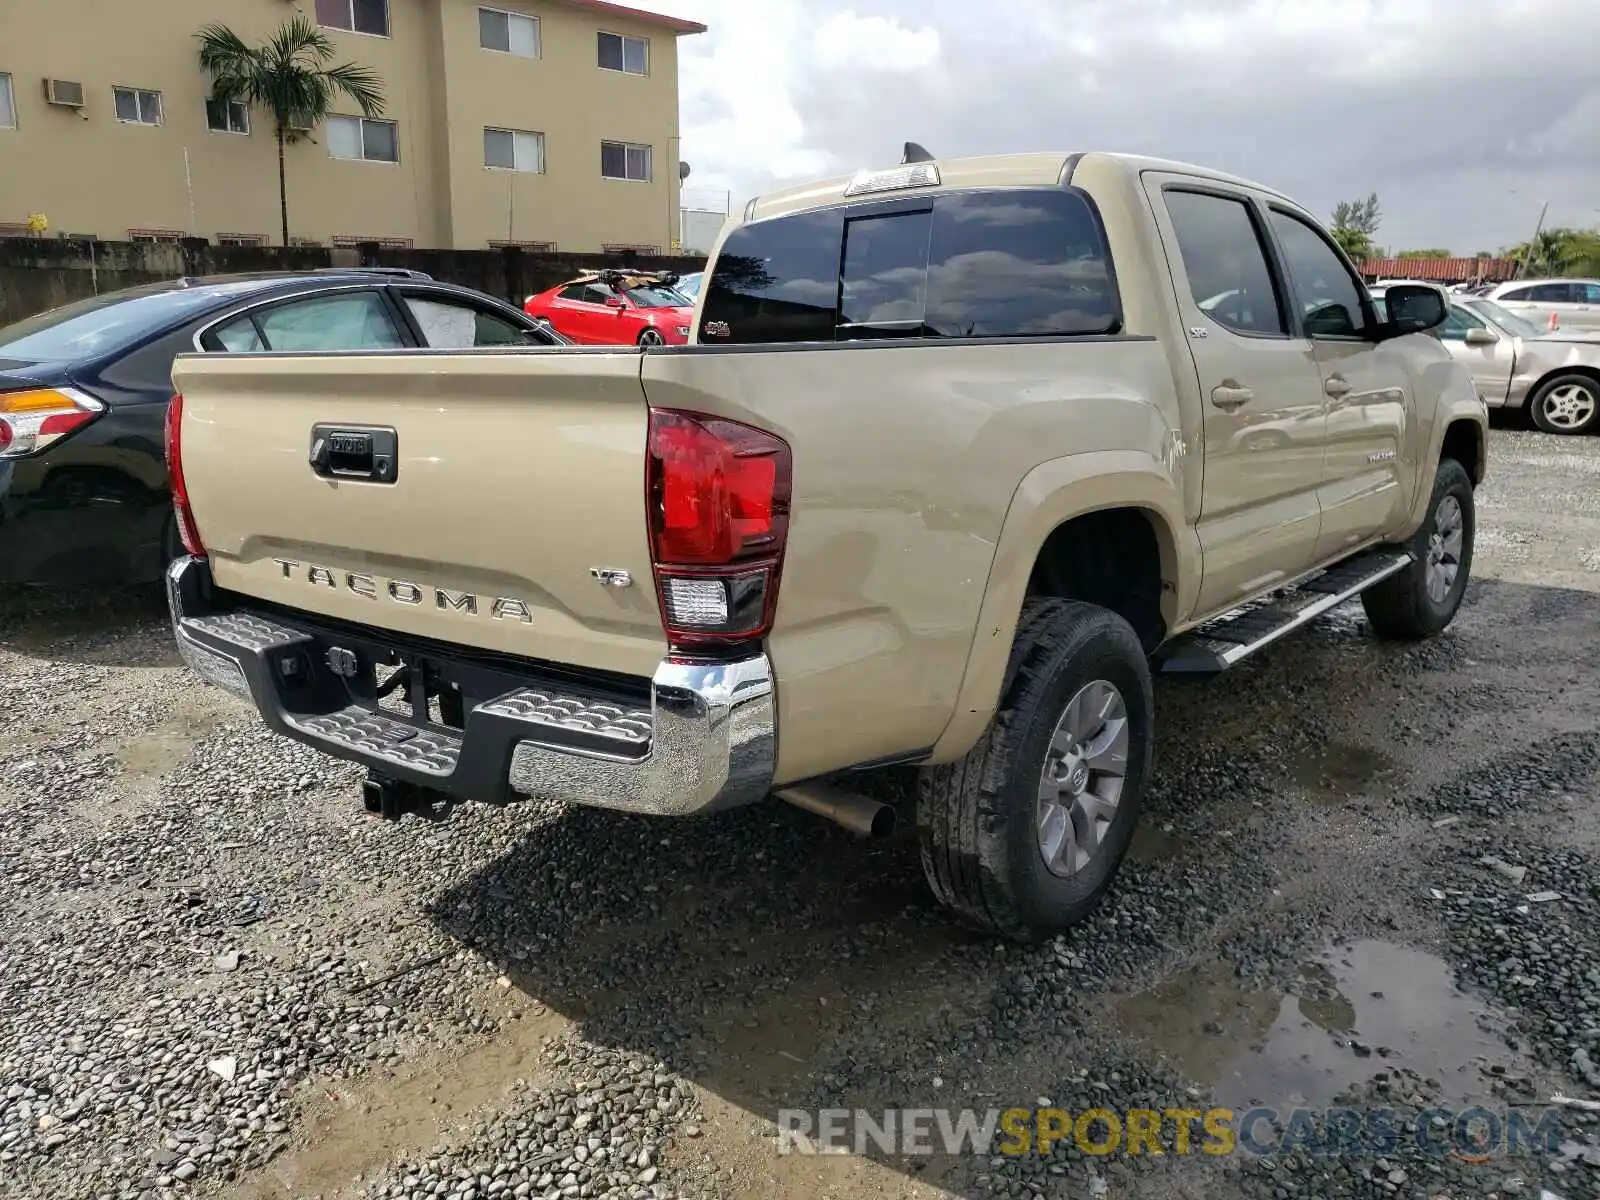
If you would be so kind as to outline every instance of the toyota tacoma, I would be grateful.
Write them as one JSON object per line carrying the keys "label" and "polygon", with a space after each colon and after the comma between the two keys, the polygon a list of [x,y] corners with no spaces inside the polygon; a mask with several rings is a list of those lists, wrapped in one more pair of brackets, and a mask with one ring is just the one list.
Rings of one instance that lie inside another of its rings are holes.
{"label": "toyota tacoma", "polygon": [[167,579],[177,645],[195,673],[253,703],[273,729],[367,768],[366,805],[385,815],[531,796],[665,817],[708,813],[778,797],[864,832],[884,832],[893,814],[850,781],[889,764],[917,768],[914,821],[931,890],[965,921],[1021,941],[1054,935],[1091,911],[1123,860],[1151,774],[1153,673],[1216,673],[1356,596],[1376,636],[1418,640],[1444,631],[1460,605],[1472,562],[1476,489],[1486,470],[1486,406],[1435,335],[1447,312],[1437,288],[1390,286],[1380,316],[1352,264],[1303,206],[1267,186],[1191,165],[1098,152],[937,160],[910,143],[903,163],[753,198],[718,237],[686,346],[251,353],[178,359],[168,429],[171,476],[185,549]]}

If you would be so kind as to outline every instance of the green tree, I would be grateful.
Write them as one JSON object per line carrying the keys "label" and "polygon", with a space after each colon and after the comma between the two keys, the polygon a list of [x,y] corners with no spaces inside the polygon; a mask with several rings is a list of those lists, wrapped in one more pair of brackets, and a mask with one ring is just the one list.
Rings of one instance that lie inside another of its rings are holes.
{"label": "green tree", "polygon": [[1600,230],[1584,230],[1568,228],[1556,228],[1543,231],[1534,239],[1511,248],[1508,255],[1518,261],[1524,274],[1536,276],[1592,275],[1600,274]]}
{"label": "green tree", "polygon": [[326,120],[338,95],[346,97],[369,118],[383,114],[382,80],[370,68],[350,63],[330,65],[335,54],[333,43],[304,16],[295,16],[259,46],[251,47],[225,25],[209,24],[196,35],[200,41],[199,63],[212,80],[212,99],[218,103],[239,102],[265,109],[274,118],[283,245],[288,245],[289,237],[284,146],[292,136],[292,125],[311,126]]}
{"label": "green tree", "polygon": [[1381,211],[1377,195],[1373,193],[1364,199],[1340,202],[1332,212],[1331,235],[1351,258],[1357,261],[1377,256],[1378,250],[1373,238],[1381,222]]}
{"label": "green tree", "polygon": [[1393,257],[1397,258],[1430,259],[1447,259],[1455,257],[1449,249],[1441,248],[1427,248],[1423,249],[1398,250],[1393,253]]}

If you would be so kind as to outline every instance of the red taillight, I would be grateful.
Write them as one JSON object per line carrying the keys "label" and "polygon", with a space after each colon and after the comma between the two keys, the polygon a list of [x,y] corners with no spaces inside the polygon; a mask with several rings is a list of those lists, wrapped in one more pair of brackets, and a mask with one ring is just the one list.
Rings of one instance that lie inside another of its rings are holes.
{"label": "red taillight", "polygon": [[671,644],[684,647],[756,638],[770,630],[776,600],[791,498],[792,455],[787,443],[771,433],[722,418],[668,410],[650,410],[647,479],[652,554],[664,625]]}
{"label": "red taillight", "polygon": [[172,397],[167,410],[165,424],[165,453],[174,512],[182,542],[189,554],[204,557],[206,552],[195,523],[187,492],[182,468],[180,431],[182,419],[183,397],[179,394]]}

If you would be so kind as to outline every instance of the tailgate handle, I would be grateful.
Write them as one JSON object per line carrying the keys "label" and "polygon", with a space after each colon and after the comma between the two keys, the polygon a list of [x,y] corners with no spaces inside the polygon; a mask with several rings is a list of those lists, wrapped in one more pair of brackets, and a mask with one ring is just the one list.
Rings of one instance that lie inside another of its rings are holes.
{"label": "tailgate handle", "polygon": [[314,473],[325,478],[360,480],[383,483],[394,483],[398,472],[398,437],[394,428],[317,424],[312,427],[309,463]]}

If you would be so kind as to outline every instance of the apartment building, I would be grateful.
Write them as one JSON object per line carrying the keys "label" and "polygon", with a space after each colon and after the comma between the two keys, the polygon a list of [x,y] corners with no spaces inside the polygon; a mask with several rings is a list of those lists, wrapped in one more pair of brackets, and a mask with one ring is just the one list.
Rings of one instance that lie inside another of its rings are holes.
{"label": "apartment building", "polygon": [[0,4],[0,233],[21,234],[30,215],[44,213],[51,233],[90,234],[104,239],[169,240],[192,235],[218,242],[276,244],[281,241],[276,138],[268,111],[213,103],[198,58],[197,30],[218,21],[256,45],[298,13],[320,25],[336,48],[335,62],[359,62],[382,77],[385,105],[382,120],[368,120],[342,99],[330,121],[297,134],[285,150],[290,240],[320,245],[380,244],[475,249],[510,244],[587,253],[609,248],[668,253],[679,234],[678,36],[704,32],[705,26],[597,0],[123,0],[3,0]]}

